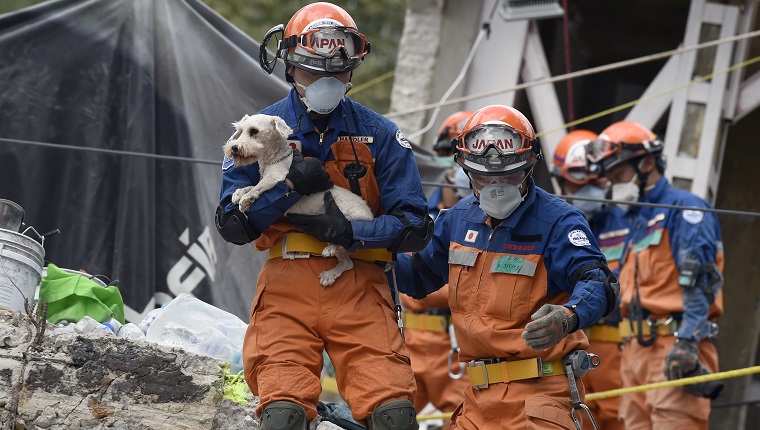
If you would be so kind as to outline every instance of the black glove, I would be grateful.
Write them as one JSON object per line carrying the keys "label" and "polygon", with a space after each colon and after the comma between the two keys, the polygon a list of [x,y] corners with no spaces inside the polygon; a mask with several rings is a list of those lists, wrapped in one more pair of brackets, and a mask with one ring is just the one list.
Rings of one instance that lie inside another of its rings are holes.
{"label": "black glove", "polygon": [[330,192],[324,193],[324,200],[326,211],[324,214],[316,215],[288,214],[287,217],[291,224],[317,239],[321,241],[339,245],[348,248],[354,243],[354,238],[352,226],[337,206]]}
{"label": "black glove", "polygon": [[680,379],[689,376],[696,371],[699,366],[698,357],[698,344],[696,340],[686,339],[677,339],[676,343],[673,348],[669,351],[665,358],[665,374],[669,380]]}
{"label": "black glove", "polygon": [[536,312],[531,316],[532,322],[527,324],[524,331],[521,336],[525,341],[526,345],[530,347],[534,350],[547,349],[556,345],[565,337],[576,329],[579,323],[577,315],[574,312],[569,315],[565,307],[551,304],[545,304]]}
{"label": "black glove", "polygon": [[305,159],[298,149],[293,149],[293,158],[289,172],[285,178],[289,180],[293,183],[295,191],[302,195],[307,195],[332,188],[334,184],[320,161],[314,158],[309,158]]}

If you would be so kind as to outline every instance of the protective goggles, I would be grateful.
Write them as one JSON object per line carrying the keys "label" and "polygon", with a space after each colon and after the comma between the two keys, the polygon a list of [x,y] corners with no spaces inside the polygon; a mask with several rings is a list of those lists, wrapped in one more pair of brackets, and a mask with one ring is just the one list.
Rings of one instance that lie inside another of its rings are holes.
{"label": "protective goggles", "polygon": [[501,155],[518,155],[532,150],[532,147],[522,135],[505,124],[486,124],[475,127],[470,131],[461,139],[457,143],[456,149],[470,155],[485,155],[491,147]]}
{"label": "protective goggles", "polygon": [[552,173],[556,176],[564,179],[578,185],[584,185],[590,182],[597,175],[590,175],[588,168],[584,166],[576,166],[570,167],[566,165],[560,166],[554,166]]}
{"label": "protective goggles", "polygon": [[287,38],[282,41],[281,48],[301,48],[309,54],[325,58],[332,58],[338,56],[348,60],[362,59],[370,50],[370,45],[365,36],[353,28],[347,27],[330,27],[328,28],[316,28]]}
{"label": "protective goggles", "polygon": [[481,187],[484,187],[491,184],[506,183],[514,185],[518,185],[523,182],[527,175],[527,170],[521,170],[513,173],[502,175],[482,175],[470,172],[468,174],[472,181]]}

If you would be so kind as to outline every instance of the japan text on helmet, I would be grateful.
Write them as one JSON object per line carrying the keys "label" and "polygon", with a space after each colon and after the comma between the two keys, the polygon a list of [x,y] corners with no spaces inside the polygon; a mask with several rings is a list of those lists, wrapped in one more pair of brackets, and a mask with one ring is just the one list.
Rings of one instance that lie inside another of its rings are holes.
{"label": "japan text on helmet", "polygon": [[[365,55],[370,52],[370,45],[364,35],[359,32],[353,19],[344,9],[327,2],[318,2],[303,7],[294,14],[284,29],[283,39],[278,45],[277,56],[284,59],[288,64],[314,74],[338,74],[348,72],[358,67]],[[281,26],[270,29],[269,36],[275,29],[283,30]]]}
{"label": "japan text on helmet", "polygon": [[560,140],[554,153],[552,171],[552,175],[560,179],[563,179],[578,185],[584,185],[590,182],[592,178],[589,175],[586,157],[586,144],[598,138],[597,134],[588,130],[574,130],[567,134]]}
{"label": "japan text on helmet", "polygon": [[433,148],[434,151],[443,150],[451,150],[451,141],[462,132],[464,125],[469,117],[474,113],[471,111],[458,111],[447,118],[442,124],[439,130],[435,144]]}
{"label": "japan text on helmet", "polygon": [[663,154],[663,142],[653,132],[637,122],[631,121],[619,121],[609,126],[599,134],[598,139],[591,142],[586,146],[588,160],[593,164],[589,167],[592,172],[602,170],[598,173],[603,174],[616,166],[628,161],[635,161],[647,155],[653,155],[661,172],[665,170],[665,158]]}
{"label": "japan text on helmet", "polygon": [[541,160],[540,145],[531,124],[525,116],[517,110],[511,107],[502,105],[492,105],[480,109],[471,115],[465,124],[461,133],[451,142],[458,163],[466,172],[489,176],[503,175],[530,169]]}

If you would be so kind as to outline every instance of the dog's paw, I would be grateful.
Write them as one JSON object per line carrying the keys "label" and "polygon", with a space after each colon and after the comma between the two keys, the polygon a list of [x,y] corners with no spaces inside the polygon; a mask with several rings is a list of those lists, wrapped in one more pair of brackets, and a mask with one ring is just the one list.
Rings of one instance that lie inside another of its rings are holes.
{"label": "dog's paw", "polygon": [[325,257],[332,257],[336,256],[339,251],[340,247],[340,245],[332,244],[327,244],[329,245],[325,247],[322,252],[322,256]]}
{"label": "dog's paw", "polygon": [[336,271],[331,269],[323,272],[320,275],[320,283],[323,287],[327,287],[333,284],[340,275],[342,273],[336,273]]}
{"label": "dog's paw", "polygon": [[254,187],[252,186],[242,188],[238,189],[233,193],[231,201],[235,204],[239,204],[243,197]]}
{"label": "dog's paw", "polygon": [[253,203],[256,199],[254,198],[250,198],[247,194],[246,196],[242,198],[238,204],[240,211],[245,212],[247,212],[250,208]]}

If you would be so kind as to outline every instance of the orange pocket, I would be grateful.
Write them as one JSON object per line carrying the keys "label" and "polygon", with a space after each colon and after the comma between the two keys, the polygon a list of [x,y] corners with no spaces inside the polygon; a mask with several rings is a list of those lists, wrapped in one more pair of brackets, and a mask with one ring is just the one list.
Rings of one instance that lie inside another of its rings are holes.
{"label": "orange pocket", "polygon": [[571,430],[576,428],[571,416],[570,405],[566,406],[556,399],[539,395],[526,397],[525,403],[526,425],[526,430],[536,430],[550,428],[561,428]]}
{"label": "orange pocket", "polygon": [[533,289],[541,257],[537,255],[528,255],[522,256],[501,254],[496,256],[490,264],[488,280],[488,297],[485,310],[486,315],[509,321],[521,322],[529,318],[530,314]]}

